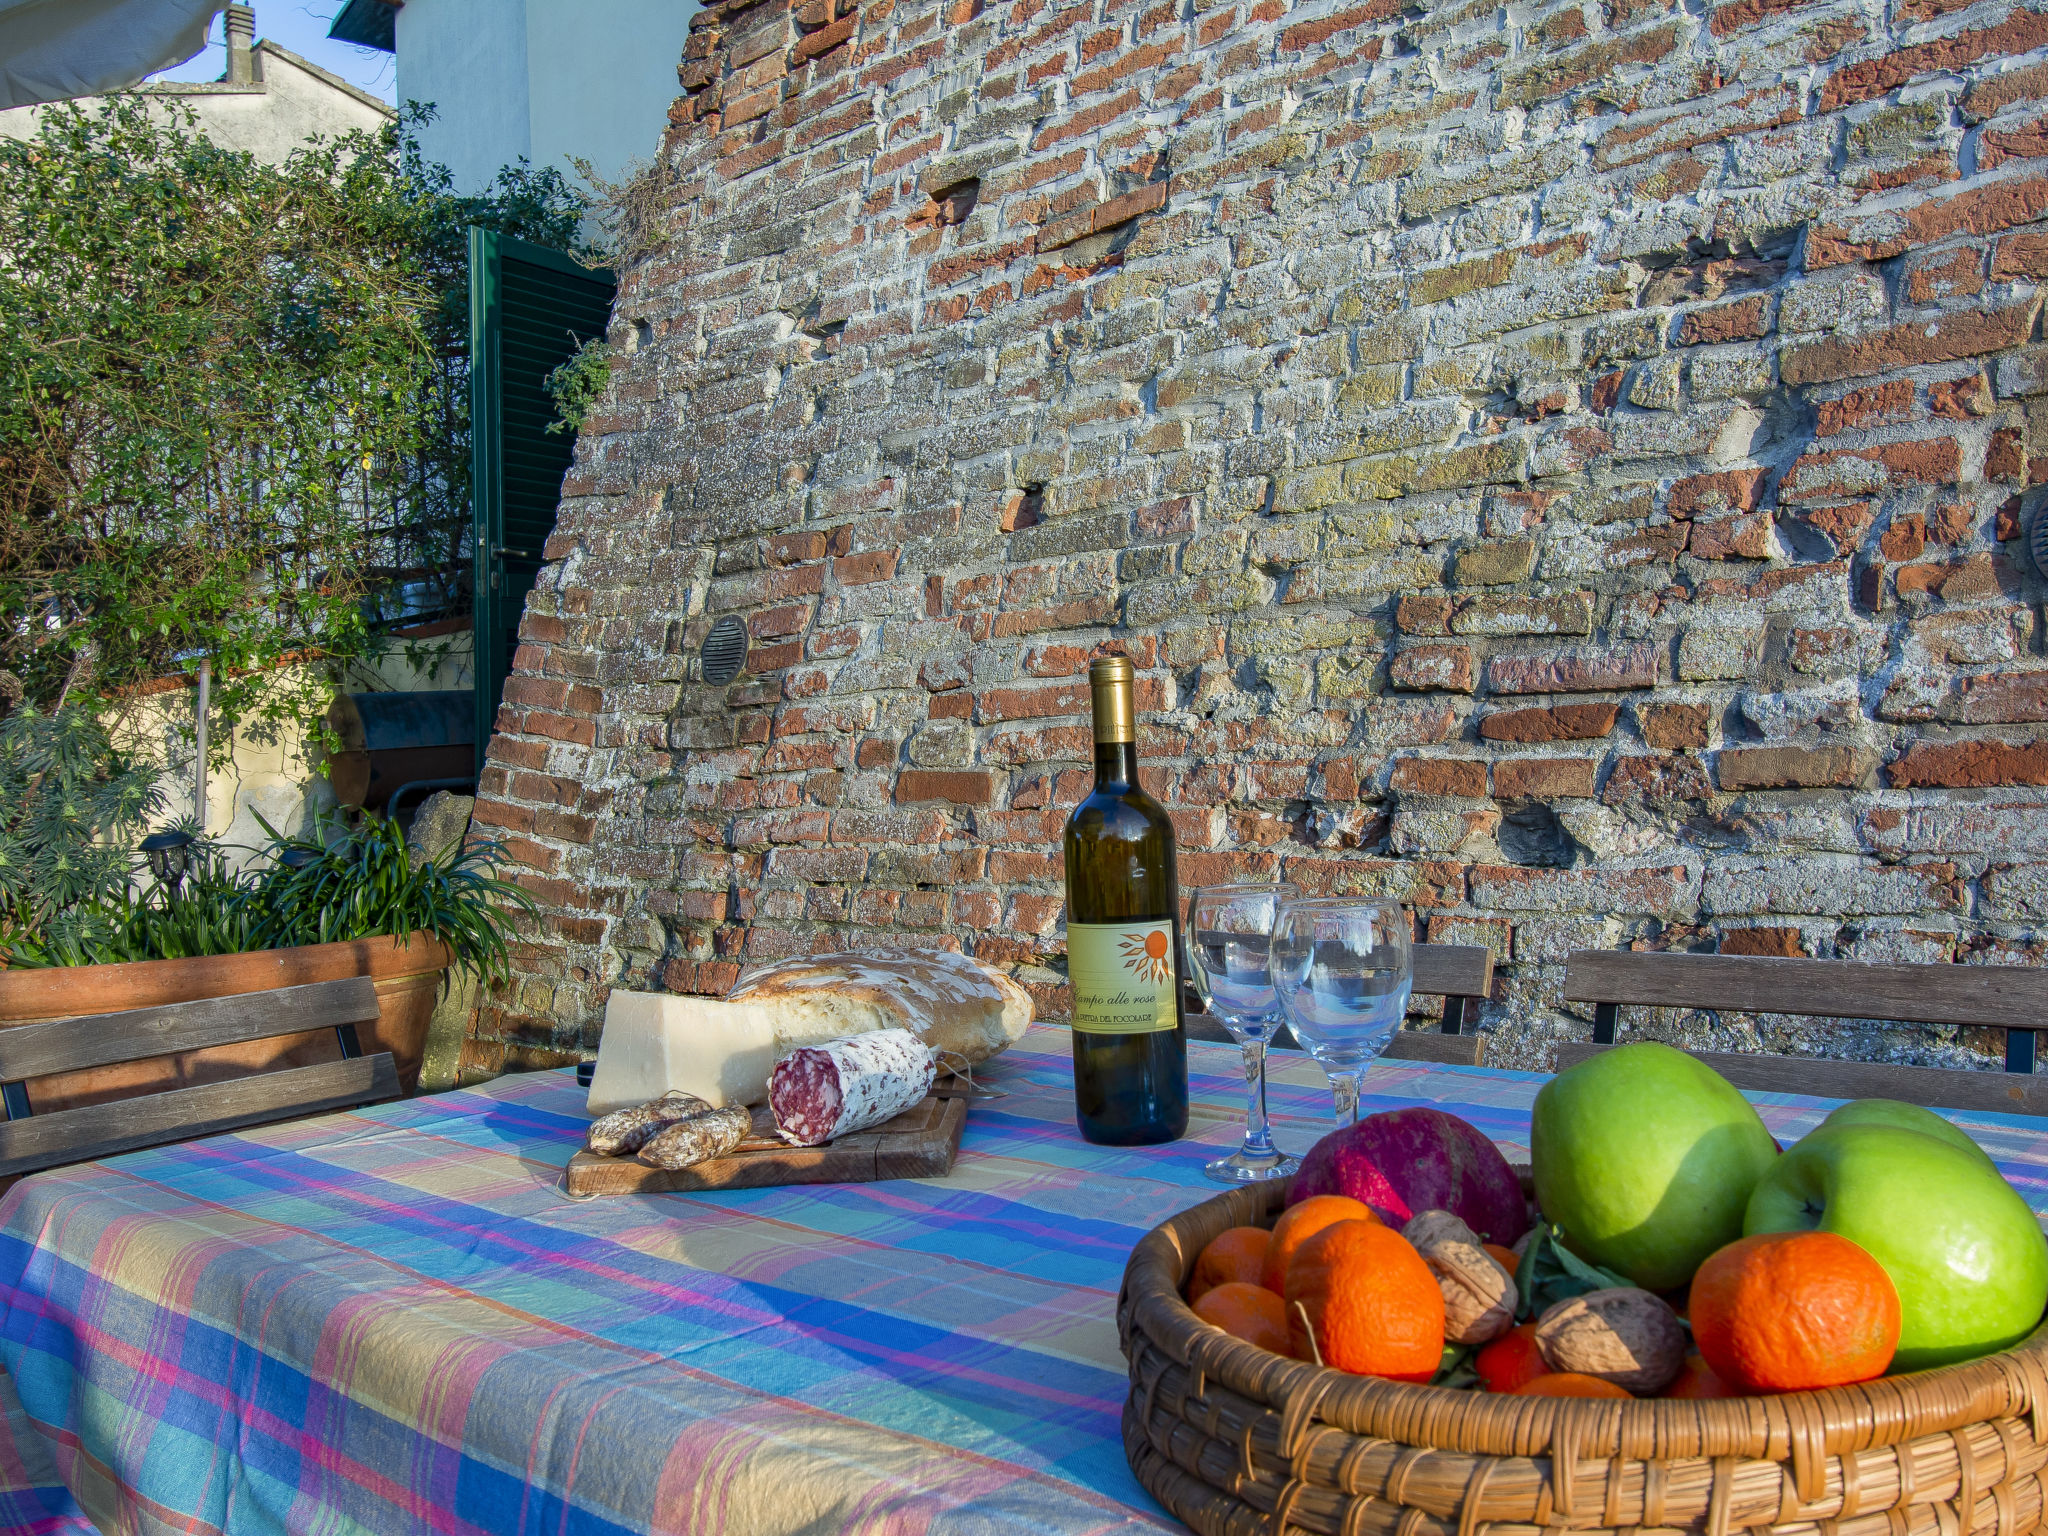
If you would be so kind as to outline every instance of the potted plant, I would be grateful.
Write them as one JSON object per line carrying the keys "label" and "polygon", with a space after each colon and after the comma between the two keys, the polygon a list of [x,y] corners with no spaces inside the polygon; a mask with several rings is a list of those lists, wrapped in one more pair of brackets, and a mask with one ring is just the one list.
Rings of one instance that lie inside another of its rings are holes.
{"label": "potted plant", "polygon": [[[450,964],[496,979],[506,974],[506,908],[532,909],[523,890],[488,873],[499,845],[479,841],[432,858],[412,851],[396,822],[371,814],[352,824],[325,820],[309,836],[273,836],[265,861],[237,877],[216,848],[178,836],[148,838],[152,883],[136,892],[136,860],[122,846],[160,801],[149,774],[115,753],[91,718],[69,709],[47,718],[21,713],[0,724],[0,884],[0,1026],[93,1015],[363,975],[376,983],[382,1011],[362,1042],[366,1051],[390,1050],[406,1092],[416,1086],[429,1017]],[[236,1046],[215,1048],[39,1080],[29,1088],[32,1104],[41,1112],[333,1058],[338,1050],[330,1029]]]}

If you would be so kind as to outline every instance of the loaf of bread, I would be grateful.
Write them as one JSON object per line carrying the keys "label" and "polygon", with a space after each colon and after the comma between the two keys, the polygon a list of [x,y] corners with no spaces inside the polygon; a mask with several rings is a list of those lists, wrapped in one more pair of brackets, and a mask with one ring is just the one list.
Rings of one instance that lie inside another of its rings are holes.
{"label": "loaf of bread", "polygon": [[939,1054],[941,1068],[984,1062],[1021,1036],[1034,1015],[1030,995],[1008,976],[958,953],[904,950],[885,954],[837,953],[778,961],[745,971],[726,1000],[613,990],[586,1108],[594,1116],[639,1106],[672,1091],[695,1095],[714,1107],[765,1103],[770,1071],[790,1051],[877,1030],[906,1029]]}
{"label": "loaf of bread", "polygon": [[779,960],[743,971],[727,1000],[768,1007],[778,1034],[789,1040],[791,1049],[881,1029],[906,1028],[941,1055],[942,1064],[980,1064],[1020,1038],[1034,1017],[1031,996],[1007,974],[952,951],[905,951],[881,953],[832,953]]}

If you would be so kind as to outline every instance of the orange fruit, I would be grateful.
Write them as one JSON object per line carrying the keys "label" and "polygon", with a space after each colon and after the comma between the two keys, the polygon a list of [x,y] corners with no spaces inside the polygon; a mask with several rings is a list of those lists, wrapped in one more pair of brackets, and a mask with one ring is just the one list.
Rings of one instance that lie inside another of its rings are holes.
{"label": "orange fruit", "polygon": [[1445,1344],[1445,1306],[1438,1281],[1415,1247],[1394,1230],[1375,1221],[1348,1220],[1324,1227],[1300,1246],[1287,1270],[1285,1298],[1292,1353],[1350,1373],[1427,1383],[1437,1371]]}
{"label": "orange fruit", "polygon": [[1715,1373],[1740,1392],[1779,1392],[1842,1385],[1876,1378],[1891,1364],[1901,1330],[1900,1299],[1887,1273],[1867,1251],[1843,1236],[1823,1231],[1766,1233],[1737,1240],[1712,1253],[1695,1274],[1690,1293],[1690,1320],[1697,1349]]}
{"label": "orange fruit", "polygon": [[1530,1322],[1516,1327],[1483,1346],[1474,1357],[1474,1367],[1487,1391],[1498,1393],[1511,1392],[1526,1382],[1550,1372],[1535,1341],[1536,1323]]}
{"label": "orange fruit", "polygon": [[1519,1256],[1511,1249],[1502,1245],[1491,1243],[1484,1243],[1483,1249],[1504,1267],[1511,1278],[1518,1274]]}
{"label": "orange fruit", "polygon": [[1369,1206],[1353,1198],[1339,1195],[1323,1195],[1312,1197],[1288,1208],[1274,1224],[1259,1283],[1278,1294],[1284,1293],[1287,1268],[1297,1250],[1312,1236],[1336,1222],[1347,1220],[1378,1221]]}
{"label": "orange fruit", "polygon": [[1279,1296],[1258,1286],[1242,1282],[1232,1281],[1216,1285],[1203,1293],[1193,1304],[1193,1311],[1204,1321],[1246,1342],[1282,1355],[1288,1353],[1289,1335],[1284,1306]]}
{"label": "orange fruit", "polygon": [[1544,1373],[1511,1389],[1511,1395],[1593,1398],[1629,1399],[1632,1395],[1625,1389],[1604,1379],[1581,1373]]}
{"label": "orange fruit", "polygon": [[1737,1397],[1742,1394],[1717,1374],[1713,1370],[1697,1352],[1688,1355],[1679,1375],[1660,1395],[1668,1398],[1693,1400]]}
{"label": "orange fruit", "polygon": [[1189,1302],[1216,1286],[1233,1281],[1258,1286],[1262,1276],[1264,1260],[1271,1236],[1265,1229],[1254,1227],[1235,1227],[1226,1230],[1208,1244],[1198,1256],[1188,1286]]}

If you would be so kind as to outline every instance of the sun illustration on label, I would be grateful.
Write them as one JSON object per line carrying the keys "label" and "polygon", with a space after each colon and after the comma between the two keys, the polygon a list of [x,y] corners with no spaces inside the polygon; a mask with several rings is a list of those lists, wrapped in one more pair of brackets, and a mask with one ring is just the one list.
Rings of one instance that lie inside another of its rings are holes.
{"label": "sun illustration on label", "polygon": [[1171,976],[1171,966],[1168,958],[1169,940],[1165,932],[1156,930],[1149,933],[1127,933],[1121,937],[1121,946],[1125,967],[1141,978],[1156,983],[1165,982]]}

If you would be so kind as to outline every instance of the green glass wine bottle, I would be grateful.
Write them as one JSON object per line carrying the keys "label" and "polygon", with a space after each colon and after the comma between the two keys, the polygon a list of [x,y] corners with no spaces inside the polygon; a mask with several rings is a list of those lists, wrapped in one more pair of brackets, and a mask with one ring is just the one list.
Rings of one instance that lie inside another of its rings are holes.
{"label": "green glass wine bottle", "polygon": [[1110,1145],[1141,1145],[1172,1141],[1185,1133],[1188,1117],[1188,1085],[1180,981],[1179,905],[1173,826],[1165,809],[1139,786],[1132,667],[1125,657],[1096,659],[1090,666],[1095,746],[1095,784],[1068,820],[1064,838],[1069,974],[1073,992],[1073,1058],[1078,1122],[1087,1141]]}

